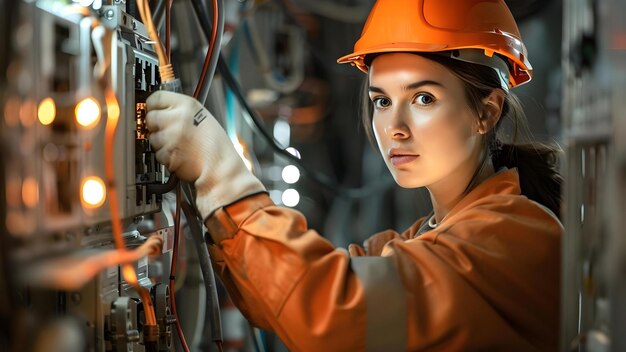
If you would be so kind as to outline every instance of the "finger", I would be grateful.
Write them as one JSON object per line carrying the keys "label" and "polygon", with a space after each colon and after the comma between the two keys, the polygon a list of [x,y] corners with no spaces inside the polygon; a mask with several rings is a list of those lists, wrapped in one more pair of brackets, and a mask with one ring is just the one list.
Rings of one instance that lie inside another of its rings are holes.
{"label": "finger", "polygon": [[366,254],[364,249],[360,246],[356,244],[349,244],[348,250],[350,255],[351,256],[355,257],[356,256],[365,256]]}
{"label": "finger", "polygon": [[153,110],[167,109],[180,103],[184,95],[177,93],[166,91],[156,91],[150,95],[146,101],[148,111]]}
{"label": "finger", "polygon": [[153,110],[147,112],[146,119],[146,126],[150,132],[155,132],[164,129],[167,125],[168,116],[168,112],[163,110]]}
{"label": "finger", "polygon": [[164,133],[160,132],[151,132],[149,136],[150,145],[151,145],[153,149],[158,151],[164,147],[166,140]]}

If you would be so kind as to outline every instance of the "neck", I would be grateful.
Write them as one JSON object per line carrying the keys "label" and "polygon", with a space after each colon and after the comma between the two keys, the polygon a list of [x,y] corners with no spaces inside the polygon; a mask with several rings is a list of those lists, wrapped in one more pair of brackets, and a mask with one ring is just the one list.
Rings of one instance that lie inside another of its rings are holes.
{"label": "neck", "polygon": [[474,164],[468,167],[461,167],[443,179],[431,185],[427,186],[430,194],[436,223],[439,224],[448,214],[464,197],[472,189],[495,173],[494,168],[491,162],[488,158],[485,164],[475,177],[474,183],[471,180],[480,164]]}

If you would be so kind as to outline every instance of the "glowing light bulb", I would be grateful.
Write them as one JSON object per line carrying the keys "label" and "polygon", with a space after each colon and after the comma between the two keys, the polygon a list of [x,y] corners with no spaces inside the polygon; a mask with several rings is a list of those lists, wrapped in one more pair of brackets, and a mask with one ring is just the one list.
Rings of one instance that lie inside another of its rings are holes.
{"label": "glowing light bulb", "polygon": [[287,149],[286,147],[286,151],[295,156],[296,158],[301,159],[301,157],[300,153],[296,148],[292,147],[288,147]]}
{"label": "glowing light bulb", "polygon": [[282,200],[283,204],[289,207],[293,207],[297,205],[298,204],[300,200],[300,196],[298,191],[294,189],[288,189],[283,192],[282,196]]}
{"label": "glowing light bulb", "polygon": [[31,127],[36,121],[37,104],[33,100],[27,99],[21,105],[19,111],[19,118],[23,126],[27,127]]}
{"label": "glowing light bulb", "polygon": [[279,144],[283,146],[288,146],[291,136],[291,128],[289,124],[286,120],[282,119],[277,119],[274,125],[273,131],[274,137]]}
{"label": "glowing light bulb", "polygon": [[24,205],[30,208],[34,208],[38,204],[39,198],[39,193],[38,184],[35,178],[31,177],[26,178],[22,184],[22,198]]}
{"label": "glowing light bulb", "polygon": [[88,208],[95,208],[100,207],[104,203],[106,196],[106,188],[104,182],[99,178],[95,176],[91,176],[83,179],[81,186],[81,199],[84,206]]}
{"label": "glowing light bulb", "polygon": [[298,168],[296,166],[292,165],[288,165],[282,169],[282,177],[283,181],[289,184],[293,184],[295,183],[299,180],[300,176],[300,172]]}
{"label": "glowing light bulb", "polygon": [[39,105],[37,114],[39,121],[42,125],[48,125],[52,123],[55,119],[56,115],[56,106],[54,101],[51,97],[47,97],[41,101]]}
{"label": "glowing light bulb", "polygon": [[99,120],[101,112],[99,104],[92,98],[86,98],[79,102],[75,109],[76,122],[81,126],[87,128],[93,128]]}

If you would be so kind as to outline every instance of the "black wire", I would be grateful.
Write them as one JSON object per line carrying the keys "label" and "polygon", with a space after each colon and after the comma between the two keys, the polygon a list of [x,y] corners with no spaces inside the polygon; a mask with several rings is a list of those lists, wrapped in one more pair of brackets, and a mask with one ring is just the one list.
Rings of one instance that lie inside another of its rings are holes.
{"label": "black wire", "polygon": [[140,17],[137,5],[136,0],[131,0],[133,1],[127,1],[125,11],[134,18],[139,20],[139,21],[143,23],[140,19],[142,17]]}
{"label": "black wire", "polygon": [[175,173],[171,173],[169,178],[167,182],[163,183],[147,184],[146,189],[146,195],[149,200],[152,194],[161,195],[167,193],[171,191],[175,188],[178,183],[178,179]]}
{"label": "black wire", "polygon": [[207,303],[207,313],[211,319],[210,330],[213,341],[218,342],[223,341],[219,304],[215,276],[211,264],[210,255],[202,233],[199,217],[196,216],[197,212],[187,201],[181,202],[181,207],[185,215],[193,239],[195,243],[195,247],[198,253],[199,260],[206,292],[210,297]]}

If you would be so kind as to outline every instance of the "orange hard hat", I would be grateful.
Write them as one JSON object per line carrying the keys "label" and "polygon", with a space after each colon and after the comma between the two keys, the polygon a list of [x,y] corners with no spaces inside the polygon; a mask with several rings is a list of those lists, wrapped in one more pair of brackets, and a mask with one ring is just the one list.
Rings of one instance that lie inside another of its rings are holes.
{"label": "orange hard hat", "polygon": [[438,52],[468,49],[479,49],[486,60],[477,60],[475,63],[491,66],[489,59],[493,62],[494,52],[504,59],[507,66],[506,79],[510,88],[530,81],[532,74],[532,68],[527,58],[527,52],[514,19],[504,0],[378,0],[372,9],[364,26],[361,37],[355,44],[353,53],[337,59],[338,63],[350,63],[364,72],[368,71],[365,59],[367,55],[388,52]]}

